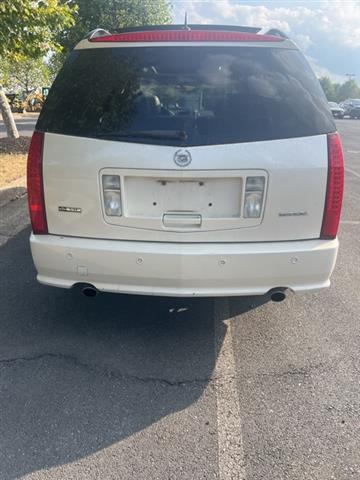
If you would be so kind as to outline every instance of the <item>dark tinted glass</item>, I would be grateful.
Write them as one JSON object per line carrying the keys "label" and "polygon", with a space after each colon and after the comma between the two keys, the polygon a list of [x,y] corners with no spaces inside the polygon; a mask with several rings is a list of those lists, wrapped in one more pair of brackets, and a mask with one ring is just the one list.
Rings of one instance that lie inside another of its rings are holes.
{"label": "dark tinted glass", "polygon": [[306,136],[328,133],[336,129],[324,95],[318,82],[303,56],[298,51],[275,48],[249,47],[157,47],[105,48],[73,51],[54,84],[38,121],[38,130],[69,135],[114,139],[133,142],[185,146],[248,142]]}

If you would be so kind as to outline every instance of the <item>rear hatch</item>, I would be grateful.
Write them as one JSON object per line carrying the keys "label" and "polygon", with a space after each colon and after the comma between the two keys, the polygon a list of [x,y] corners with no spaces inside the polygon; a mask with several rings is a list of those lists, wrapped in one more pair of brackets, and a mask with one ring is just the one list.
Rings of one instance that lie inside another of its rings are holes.
{"label": "rear hatch", "polygon": [[37,129],[44,132],[43,171],[46,211],[49,233],[94,238],[161,241],[214,242],[218,241],[239,242],[309,239],[319,237],[323,217],[327,179],[327,136],[335,127],[324,96],[316,79],[304,58],[291,42],[278,40],[218,42],[185,42],[131,43],[112,37],[98,42],[83,41],[70,56],[55,82],[39,119]]}

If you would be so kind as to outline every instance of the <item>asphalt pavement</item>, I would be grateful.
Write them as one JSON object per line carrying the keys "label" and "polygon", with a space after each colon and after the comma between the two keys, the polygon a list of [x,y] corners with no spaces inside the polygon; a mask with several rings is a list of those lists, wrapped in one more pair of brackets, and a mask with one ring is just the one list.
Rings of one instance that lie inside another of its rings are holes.
{"label": "asphalt pavement", "polygon": [[[0,479],[135,480],[202,479],[241,480],[356,480],[360,478],[360,174],[360,121],[342,120],[338,125],[343,137],[346,159],[346,189],[344,211],[340,234],[341,248],[331,288],[323,292],[289,297],[281,304],[270,303],[266,297],[219,299],[181,299],[138,297],[104,294],[92,299],[82,297],[78,291],[68,291],[37,285],[28,245],[29,227],[17,233],[19,221],[26,223],[26,198],[22,198],[3,208],[21,209],[17,216],[3,209],[0,220],[0,235],[12,237],[0,248]],[[5,214],[18,220],[5,223]]]}
{"label": "asphalt pavement", "polygon": [[[15,122],[20,136],[31,136],[34,130],[37,120],[39,114],[29,113],[24,114],[14,114]],[[6,131],[4,123],[0,113],[0,138],[6,136]]]}

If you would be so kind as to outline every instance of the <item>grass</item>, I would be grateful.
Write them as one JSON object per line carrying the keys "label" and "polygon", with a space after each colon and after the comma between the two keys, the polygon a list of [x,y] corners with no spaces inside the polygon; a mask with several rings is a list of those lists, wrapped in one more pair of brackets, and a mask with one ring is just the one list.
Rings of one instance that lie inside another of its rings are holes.
{"label": "grass", "polygon": [[0,153],[0,188],[4,187],[8,184],[26,174],[26,168],[27,154],[14,154]]}
{"label": "grass", "polygon": [[4,187],[17,179],[26,175],[27,152],[30,144],[30,138],[26,137],[21,137],[15,140],[12,140],[6,137],[0,138],[0,188]]}

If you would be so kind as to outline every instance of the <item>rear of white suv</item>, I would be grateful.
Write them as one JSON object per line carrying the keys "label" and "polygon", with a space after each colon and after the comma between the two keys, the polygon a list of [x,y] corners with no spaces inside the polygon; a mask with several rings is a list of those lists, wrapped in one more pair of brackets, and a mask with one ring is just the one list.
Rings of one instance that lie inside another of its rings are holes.
{"label": "rear of white suv", "polygon": [[28,168],[28,193],[33,232],[30,241],[39,282],[68,289],[80,283],[101,291],[157,295],[191,296],[254,295],[283,290],[304,291],[327,287],[336,259],[338,247],[337,232],[341,209],[344,171],[341,143],[323,93],[307,62],[294,44],[286,38],[246,31],[194,27],[184,30],[172,27],[91,36],[78,44],[55,81],[38,122],[29,155]]}

